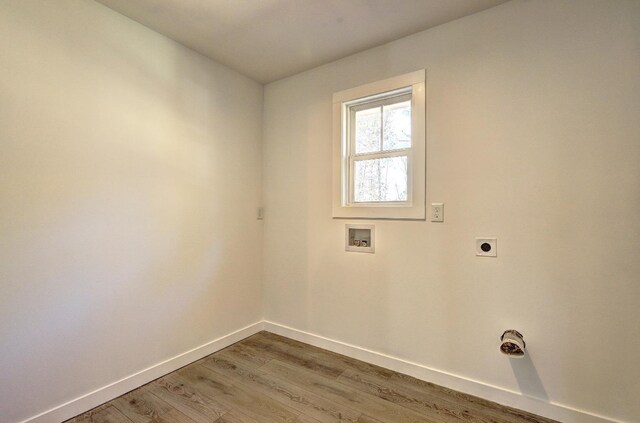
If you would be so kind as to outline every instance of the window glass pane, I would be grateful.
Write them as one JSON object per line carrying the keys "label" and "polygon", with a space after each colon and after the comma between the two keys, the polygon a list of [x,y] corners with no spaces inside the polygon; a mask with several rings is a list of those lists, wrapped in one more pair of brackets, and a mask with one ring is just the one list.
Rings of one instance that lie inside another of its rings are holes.
{"label": "window glass pane", "polygon": [[366,160],[358,160],[354,162],[354,202],[376,202],[407,201],[407,156],[394,157]]}
{"label": "window glass pane", "polygon": [[383,115],[384,130],[383,145],[383,150],[393,150],[407,148],[411,148],[411,104],[409,100],[384,106]]}
{"label": "window glass pane", "polygon": [[381,135],[381,107],[376,107],[374,108],[356,111],[355,116],[355,153],[357,154],[375,152],[380,151]]}

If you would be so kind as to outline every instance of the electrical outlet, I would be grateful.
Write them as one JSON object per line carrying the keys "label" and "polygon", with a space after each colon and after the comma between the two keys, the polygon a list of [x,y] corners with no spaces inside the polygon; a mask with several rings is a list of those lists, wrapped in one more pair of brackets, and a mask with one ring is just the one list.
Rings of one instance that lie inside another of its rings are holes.
{"label": "electrical outlet", "polygon": [[431,221],[434,222],[443,222],[444,220],[444,204],[442,203],[432,203],[431,206]]}
{"label": "electrical outlet", "polygon": [[476,255],[484,257],[497,257],[497,238],[476,238],[476,244],[475,242],[476,250]]}

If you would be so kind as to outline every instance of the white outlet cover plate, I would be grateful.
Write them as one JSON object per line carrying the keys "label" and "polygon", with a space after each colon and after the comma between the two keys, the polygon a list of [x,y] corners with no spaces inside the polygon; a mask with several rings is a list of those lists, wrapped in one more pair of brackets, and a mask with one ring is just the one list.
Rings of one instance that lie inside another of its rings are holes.
{"label": "white outlet cover plate", "polygon": [[432,203],[431,206],[431,221],[434,222],[443,222],[444,220],[444,204],[442,203]]}
{"label": "white outlet cover plate", "polygon": [[[497,238],[477,237],[475,243],[476,255],[484,257],[497,257]],[[483,245],[485,245],[484,250],[483,249]],[[488,244],[488,247],[484,244]],[[487,248],[488,248],[488,251],[485,251]]]}

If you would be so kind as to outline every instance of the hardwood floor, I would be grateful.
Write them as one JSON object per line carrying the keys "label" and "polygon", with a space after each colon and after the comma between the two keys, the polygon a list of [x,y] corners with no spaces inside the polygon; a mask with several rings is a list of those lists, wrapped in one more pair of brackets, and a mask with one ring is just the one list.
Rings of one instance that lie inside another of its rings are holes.
{"label": "hardwood floor", "polygon": [[161,378],[84,414],[67,421],[69,423],[123,423],[162,422],[191,423],[336,422],[340,421],[361,423],[406,422],[450,423],[463,422],[494,423],[545,423],[551,420],[464,394],[385,369],[267,332],[262,332]]}

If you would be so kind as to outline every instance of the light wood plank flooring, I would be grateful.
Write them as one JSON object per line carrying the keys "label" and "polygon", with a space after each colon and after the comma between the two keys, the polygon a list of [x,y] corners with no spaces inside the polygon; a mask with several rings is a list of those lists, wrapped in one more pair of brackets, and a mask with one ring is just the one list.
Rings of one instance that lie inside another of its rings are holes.
{"label": "light wood plank flooring", "polygon": [[176,371],[69,421],[67,423],[111,423],[174,422],[178,423],[333,422],[341,421],[362,423],[405,422],[455,423],[460,422],[497,423],[544,423],[553,421],[442,387],[267,332],[262,332]]}

